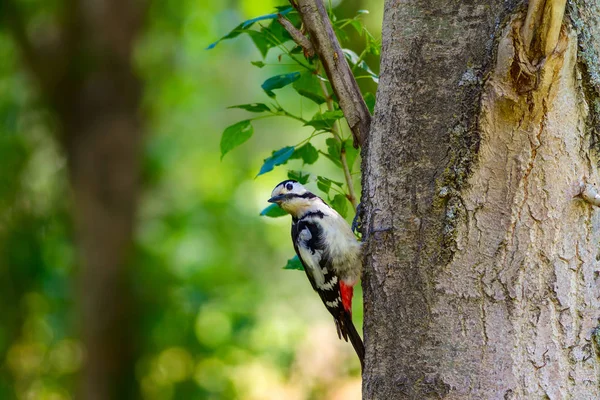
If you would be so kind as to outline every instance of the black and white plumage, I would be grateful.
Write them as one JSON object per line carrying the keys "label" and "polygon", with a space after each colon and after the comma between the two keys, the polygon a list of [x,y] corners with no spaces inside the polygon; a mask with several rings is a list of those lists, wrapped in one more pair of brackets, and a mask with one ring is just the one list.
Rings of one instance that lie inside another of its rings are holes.
{"label": "black and white plumage", "polygon": [[360,278],[362,266],[361,257],[361,246],[346,220],[320,198],[307,190],[298,182],[288,179],[276,186],[269,201],[277,204],[292,216],[292,239],[295,250],[304,267],[307,276],[314,290],[318,293],[327,309],[334,318],[339,337],[351,342],[360,360],[362,366],[364,358],[364,345],[352,321],[351,312],[353,288]]}

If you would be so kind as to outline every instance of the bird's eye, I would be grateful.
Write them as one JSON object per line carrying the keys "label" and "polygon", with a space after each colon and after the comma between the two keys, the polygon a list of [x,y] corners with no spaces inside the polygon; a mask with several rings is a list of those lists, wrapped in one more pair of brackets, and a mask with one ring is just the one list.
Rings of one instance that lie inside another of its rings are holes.
{"label": "bird's eye", "polygon": [[287,183],[286,188],[289,192],[290,191],[293,189],[293,184],[291,183]]}

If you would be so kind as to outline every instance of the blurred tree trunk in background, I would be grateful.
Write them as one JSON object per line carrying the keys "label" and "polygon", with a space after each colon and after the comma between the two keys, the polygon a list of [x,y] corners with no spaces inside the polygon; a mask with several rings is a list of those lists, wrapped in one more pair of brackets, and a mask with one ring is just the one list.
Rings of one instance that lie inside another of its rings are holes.
{"label": "blurred tree trunk in background", "polygon": [[[537,36],[529,50],[519,34],[528,6],[516,0],[460,1],[388,0],[385,7],[380,85],[370,137],[363,154],[363,202],[369,231],[375,230],[366,244],[365,297],[365,333],[367,356],[362,393],[366,399],[596,399],[600,398],[595,332],[600,312],[598,289],[600,222],[597,209],[573,197],[572,185],[585,175],[590,182],[599,183],[597,143],[600,94],[600,2],[596,0],[574,0],[568,7],[555,51],[545,57],[539,53],[545,38]],[[546,0],[551,6],[561,2]]]}
{"label": "blurred tree trunk in background", "polygon": [[132,398],[131,388],[135,383],[132,332],[132,294],[126,265],[132,242],[132,235],[138,189],[139,167],[142,133],[139,114],[140,84],[132,69],[132,55],[134,40],[140,28],[144,9],[141,1],[80,0],[61,2],[62,12],[56,19],[62,22],[55,37],[40,37],[29,32],[27,18],[17,2],[6,2],[4,8],[15,39],[21,50],[24,60],[38,82],[41,94],[56,113],[61,143],[67,156],[75,207],[74,214],[81,264],[80,306],[83,315],[82,330],[86,351],[86,360],[79,398],[88,400],[103,399]]}

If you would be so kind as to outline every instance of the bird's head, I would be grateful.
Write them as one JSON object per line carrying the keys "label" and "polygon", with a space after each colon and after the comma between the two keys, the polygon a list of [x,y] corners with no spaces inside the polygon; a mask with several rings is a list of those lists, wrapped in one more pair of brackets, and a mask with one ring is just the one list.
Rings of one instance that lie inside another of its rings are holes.
{"label": "bird's head", "polygon": [[268,202],[277,204],[285,211],[295,217],[299,216],[312,207],[315,201],[318,197],[309,191],[301,184],[293,180],[286,180],[277,185],[274,189]]}

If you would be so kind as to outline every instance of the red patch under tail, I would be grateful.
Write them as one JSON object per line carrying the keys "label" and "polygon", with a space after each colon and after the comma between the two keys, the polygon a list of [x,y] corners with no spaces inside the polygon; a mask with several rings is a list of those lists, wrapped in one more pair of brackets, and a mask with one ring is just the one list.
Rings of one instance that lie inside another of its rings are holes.
{"label": "red patch under tail", "polygon": [[353,286],[350,286],[346,284],[342,281],[340,281],[340,292],[344,309],[351,314],[352,310],[352,308]]}

